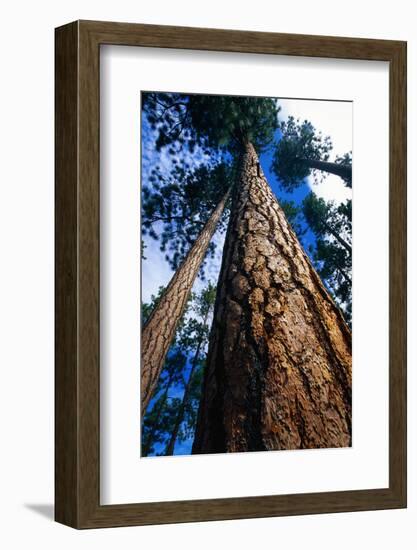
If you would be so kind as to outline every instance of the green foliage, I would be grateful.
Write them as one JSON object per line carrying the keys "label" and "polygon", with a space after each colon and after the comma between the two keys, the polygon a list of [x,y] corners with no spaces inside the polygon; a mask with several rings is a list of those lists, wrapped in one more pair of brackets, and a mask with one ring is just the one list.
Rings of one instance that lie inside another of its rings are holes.
{"label": "green foliage", "polygon": [[189,96],[175,93],[149,92],[142,92],[142,108],[146,114],[151,127],[158,130],[158,136],[155,144],[157,151],[162,148],[177,141],[182,144],[185,140],[189,142],[191,138],[190,117],[188,109]]}
{"label": "green foliage", "polygon": [[306,221],[317,236],[322,237],[333,230],[333,237],[336,233],[341,239],[345,235],[349,241],[348,245],[351,246],[352,222],[352,201],[348,200],[344,203],[337,206],[331,201],[327,202],[322,198],[317,197],[312,191],[304,200],[302,204],[302,208]]}
{"label": "green foliage", "polygon": [[[160,250],[166,253],[165,258],[172,268],[176,270],[198,237],[202,229],[219,202],[225,194],[233,179],[233,167],[223,162],[212,166],[202,165],[192,170],[182,164],[176,164],[168,176],[163,175],[159,167],[154,168],[150,176],[150,185],[143,188],[142,193],[142,233],[160,242]],[[204,278],[204,266],[208,258],[214,256],[216,247],[215,242],[210,242],[206,257],[200,269],[200,275]],[[225,229],[229,211],[227,204],[216,230],[222,233]]]}
{"label": "green foliage", "polygon": [[[179,339],[182,331],[186,323],[186,318],[189,312],[193,296],[189,296],[184,313],[178,324],[170,349],[166,357],[163,370],[161,374],[152,404],[148,409],[143,419],[142,426],[142,456],[147,456],[154,453],[156,444],[162,444],[165,440],[167,430],[172,429],[172,419],[169,417],[175,414],[175,408],[178,404],[175,399],[170,396],[170,392],[173,387],[183,384],[183,376],[187,361],[187,353],[183,346],[179,344]],[[146,322],[154,309],[158,304],[165,291],[165,287],[159,287],[157,295],[152,295],[150,303],[142,302],[142,323]]]}
{"label": "green foliage", "polygon": [[151,301],[152,302],[148,303],[142,301],[141,306],[141,312],[142,324],[145,324],[153,310],[158,304],[165,290],[165,287],[161,286],[160,285],[157,295],[152,295],[151,297]]}
{"label": "green foliage", "polygon": [[[149,184],[142,190],[142,223],[143,233],[159,241],[161,250],[172,269],[176,270],[199,235],[205,223],[222,197],[235,179],[235,166],[243,141],[250,140],[260,150],[272,142],[274,132],[277,127],[279,109],[275,99],[265,98],[167,93],[150,92],[142,94],[143,110],[151,127],[156,133],[156,150],[165,149],[169,155],[174,167],[168,176],[158,167],[154,168],[149,178]],[[207,163],[193,169],[184,160],[184,151],[197,152],[209,159]],[[215,255],[216,243],[212,241],[200,270],[200,277],[204,278],[204,269],[207,259]],[[227,206],[217,228],[221,232],[225,230],[229,211]]]}
{"label": "green foliage", "polygon": [[193,299],[192,308],[196,315],[197,315],[202,319],[207,320],[210,313],[213,310],[216,296],[217,287],[213,285],[211,281],[208,281],[207,286],[198,294],[193,294]]}
{"label": "green foliage", "polygon": [[179,398],[170,396],[170,391],[178,385],[182,383],[184,369],[186,368],[187,357],[183,350],[174,348],[174,350],[168,353],[165,361],[164,370],[160,378],[154,400],[152,401],[152,405],[146,413],[142,423],[142,456],[148,456],[155,453],[156,445],[165,443],[167,431],[169,433],[172,429],[174,415],[179,403]]}
{"label": "green foliage", "polygon": [[251,141],[259,153],[272,142],[274,132],[278,126],[278,116],[279,108],[275,99],[270,98],[227,96],[196,95],[190,97],[189,109],[193,126],[197,135],[207,139],[206,143],[211,147],[227,147],[232,153],[246,141]]}
{"label": "green foliage", "polygon": [[206,149],[215,149],[222,148],[234,152],[246,140],[251,141],[259,152],[272,142],[274,132],[278,125],[278,116],[279,108],[275,99],[269,98],[231,96],[164,93],[152,93],[142,93],[143,108],[153,129],[157,130],[158,134],[156,145],[157,149],[174,144],[178,142],[193,152],[197,145]]}
{"label": "green foliage", "polygon": [[280,200],[280,205],[283,210],[287,220],[291,225],[299,240],[305,235],[306,229],[303,225],[303,214],[301,206],[297,206],[295,202],[291,200],[290,201]]}
{"label": "green foliage", "polygon": [[[181,418],[180,428],[175,440],[180,443],[193,438],[197,419],[198,407],[202,389],[202,383],[209,333],[210,318],[213,311],[216,292],[216,288],[210,281],[200,293],[191,293],[187,305],[186,311],[178,327],[166,359],[155,396],[144,418],[142,425],[142,456],[157,454],[164,454],[163,449],[170,439],[180,410]],[[152,304],[144,304],[141,309],[150,312],[155,306],[163,291],[162,287],[157,296],[152,298]],[[187,399],[184,400],[185,388],[189,385]]]}
{"label": "green foliage", "polygon": [[350,199],[337,206],[332,202],[326,202],[311,192],[303,201],[302,208],[305,219],[316,237],[316,246],[311,251],[317,271],[333,295],[336,302],[343,311],[346,320],[350,325],[352,312],[351,281],[352,262],[351,247],[352,223],[352,204]]}
{"label": "green foliage", "polygon": [[342,310],[346,320],[349,325],[351,324],[352,306],[352,298],[351,294],[352,290],[351,273],[352,266],[351,257],[348,252],[334,241],[330,242],[322,239],[318,239],[316,245],[316,249],[314,257],[315,261],[321,266],[318,270],[320,275],[330,289],[334,297],[336,302]]}
{"label": "green foliage", "polygon": [[144,252],[147,247],[146,243],[141,238],[141,258],[142,260],[146,260],[147,259]]}
{"label": "green foliage", "polygon": [[281,122],[279,126],[282,134],[282,136],[275,149],[271,168],[280,181],[283,188],[288,191],[294,190],[311,173],[311,169],[308,164],[307,160],[315,160],[328,161],[332,145],[330,137],[324,137],[321,132],[317,132],[313,125],[307,119],[302,122],[289,115],[287,122]]}
{"label": "green foliage", "polygon": [[[335,163],[346,167],[352,167],[352,153],[350,152],[341,156],[337,156],[335,160]],[[343,178],[346,186],[350,188],[352,187],[352,178],[350,177],[346,177],[348,178]]]}

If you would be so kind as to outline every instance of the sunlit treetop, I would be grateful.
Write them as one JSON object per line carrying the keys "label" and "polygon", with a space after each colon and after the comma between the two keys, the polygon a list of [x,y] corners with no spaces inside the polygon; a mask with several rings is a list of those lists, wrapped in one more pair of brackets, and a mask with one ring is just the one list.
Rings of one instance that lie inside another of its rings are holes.
{"label": "sunlit treetop", "polygon": [[156,146],[157,150],[178,141],[192,152],[197,145],[206,148],[222,148],[232,153],[237,151],[245,141],[251,141],[257,149],[259,153],[272,142],[274,133],[277,128],[279,107],[276,99],[271,98],[208,95],[166,93],[142,93],[143,108],[146,113],[152,128],[158,131]]}
{"label": "sunlit treetop", "polygon": [[190,101],[191,106],[190,110],[193,126],[199,135],[208,137],[208,144],[213,147],[224,146],[232,150],[247,141],[252,142],[259,153],[272,142],[274,133],[278,126],[278,116],[279,108],[275,99],[270,98],[227,96],[212,96],[203,95],[199,96],[191,96]]}
{"label": "sunlit treetop", "polygon": [[331,201],[326,202],[323,198],[317,197],[312,191],[304,200],[302,204],[303,213],[307,222],[311,228],[318,236],[322,236],[331,231],[340,238],[343,237],[349,238],[352,233],[352,201],[348,200],[344,203],[337,205]]}
{"label": "sunlit treetop", "polygon": [[304,200],[302,204],[302,210],[306,221],[316,237],[315,247],[311,249],[314,264],[318,272],[331,292],[336,302],[343,311],[346,321],[350,324],[352,309],[351,285],[352,259],[352,243],[351,239],[352,229],[352,201],[348,200],[338,205],[331,201],[327,202],[323,199],[318,197],[312,192]]}
{"label": "sunlit treetop", "polygon": [[[233,178],[233,165],[223,162],[213,165],[201,165],[196,168],[191,169],[182,162],[174,165],[172,171],[168,174],[163,173],[159,167],[154,168],[149,177],[149,183],[142,188],[142,232],[159,241],[161,251],[166,253],[166,259],[175,271],[196,239],[213,211],[228,189]],[[219,232],[225,231],[228,212],[228,204],[226,206],[217,228]],[[212,257],[216,248],[215,242],[211,242],[209,246],[208,257]],[[204,275],[204,263],[200,271],[200,276]]]}
{"label": "sunlit treetop", "polygon": [[301,122],[290,115],[287,120],[279,124],[282,136],[275,148],[272,165],[272,169],[280,181],[285,190],[290,191],[302,183],[305,178],[310,175],[312,168],[307,162],[311,160],[324,161],[328,161],[329,157],[329,153],[332,149],[332,144],[329,136],[323,136],[321,132],[317,132],[315,128],[309,121],[305,120]]}
{"label": "sunlit treetop", "polygon": [[[143,92],[142,97],[143,112],[155,137],[155,151],[163,150],[168,153],[173,168],[169,174],[157,167],[153,169],[143,190],[142,222],[143,232],[160,242],[160,247],[173,270],[177,269],[210,215],[235,179],[234,167],[243,143],[249,139],[259,151],[271,144],[278,125],[279,108],[275,99],[267,98],[148,92]],[[218,231],[224,231],[229,211],[227,206],[218,226]],[[213,257],[216,245],[214,240],[209,245],[208,257]],[[190,158],[198,158],[197,167],[190,167]],[[200,277],[204,275],[204,263],[200,270]]]}
{"label": "sunlit treetop", "polygon": [[347,177],[342,177],[346,186],[351,188],[352,186],[352,177],[351,173],[352,167],[352,154],[353,153],[349,152],[343,155],[337,156],[335,160],[335,163],[341,166],[348,168],[350,171],[350,175],[347,175]]}

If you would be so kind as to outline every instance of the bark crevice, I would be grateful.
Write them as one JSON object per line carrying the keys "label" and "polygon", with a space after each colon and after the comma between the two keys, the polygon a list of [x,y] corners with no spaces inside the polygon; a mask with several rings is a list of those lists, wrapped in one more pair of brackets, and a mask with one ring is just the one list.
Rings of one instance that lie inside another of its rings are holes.
{"label": "bark crevice", "polygon": [[299,243],[263,174],[254,147],[248,142],[241,158],[241,168],[235,188],[220,274],[203,391],[193,449],[194,453],[226,452],[349,446],[351,441],[351,334],[338,307],[334,303]]}
{"label": "bark crevice", "polygon": [[141,345],[141,406],[143,415],[156,389],[164,363],[166,355],[173,339],[177,325],[183,313],[192,287],[218,223],[223,213],[230,191],[228,191],[219,203],[206,223],[199,236],[189,251],[183,262],[177,270],[157,305],[144,325],[142,330]]}

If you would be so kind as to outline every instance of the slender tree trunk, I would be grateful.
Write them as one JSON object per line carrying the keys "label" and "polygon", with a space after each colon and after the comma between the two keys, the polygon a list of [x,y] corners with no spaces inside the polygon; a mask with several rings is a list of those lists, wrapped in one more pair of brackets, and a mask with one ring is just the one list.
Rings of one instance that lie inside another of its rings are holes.
{"label": "slender tree trunk", "polygon": [[336,175],[349,182],[353,181],[352,180],[352,167],[336,163],[316,160],[306,159],[299,159],[302,161],[309,167],[313,169],[317,169],[323,171]]}
{"label": "slender tree trunk", "polygon": [[173,375],[171,374],[165,386],[162,398],[158,403],[158,408],[155,420],[150,431],[149,431],[145,441],[142,447],[142,456],[146,456],[149,454],[149,450],[152,444],[155,434],[158,425],[160,420],[163,409],[167,401],[168,393],[172,383],[173,379]]}
{"label": "slender tree trunk", "polygon": [[[171,436],[166,448],[165,455],[168,456],[173,455],[176,441],[178,435],[179,429],[184,418],[185,409],[188,404],[192,383],[194,375],[198,362],[200,355],[203,342],[203,337],[202,334],[198,343],[196,351],[193,358],[190,373],[184,392],[183,398],[180,406],[178,412],[172,432]],[[207,324],[208,312],[205,316],[204,322],[204,326],[208,325]]]}
{"label": "slender tree trunk", "polygon": [[180,427],[184,417],[185,409],[188,403],[189,396],[192,382],[197,363],[201,349],[201,343],[199,343],[193,361],[190,373],[184,392],[183,399],[180,405],[173,429],[171,434],[170,439],[166,447],[165,455],[168,456],[173,455],[174,450],[176,441]]}
{"label": "slender tree trunk", "polygon": [[323,224],[326,230],[348,251],[351,256],[352,254],[352,248],[350,244],[346,242],[346,240],[341,237],[328,223],[324,222],[323,223]]}
{"label": "slender tree trunk", "polygon": [[141,352],[142,361],[141,374],[141,406],[143,415],[156,388],[163,366],[166,354],[170,346],[178,322],[183,314],[187,300],[189,294],[212,237],[222,214],[230,192],[229,190],[219,203],[209,219],[181,265],[177,270],[167,287],[163,295],[142,329]]}
{"label": "slender tree trunk", "polygon": [[346,272],[342,267],[338,266],[337,268],[346,281],[350,284],[348,285],[352,285],[352,282],[351,277],[348,276]]}
{"label": "slender tree trunk", "polygon": [[239,178],[235,187],[231,215],[225,244],[212,325],[202,399],[200,403],[193,453],[207,453],[350,446],[351,442],[351,334],[338,307],[333,302],[290,227],[260,168],[255,148],[248,142],[242,155]]}

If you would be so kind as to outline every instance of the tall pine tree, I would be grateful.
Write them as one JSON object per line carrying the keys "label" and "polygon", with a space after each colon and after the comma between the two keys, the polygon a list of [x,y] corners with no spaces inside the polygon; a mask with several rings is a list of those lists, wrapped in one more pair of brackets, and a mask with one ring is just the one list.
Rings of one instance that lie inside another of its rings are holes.
{"label": "tall pine tree", "polygon": [[[277,125],[278,110],[274,99],[213,96],[191,96],[149,94],[144,105],[157,112],[151,122],[158,133],[157,146],[166,147],[180,143],[185,151],[205,147],[216,155],[220,152],[233,158],[237,166],[237,177],[234,181],[230,213],[217,292],[208,356],[193,452],[197,453],[339,446],[348,446],[351,440],[351,335],[340,311],[331,298],[302,248],[269,186],[260,166],[258,154],[272,142]],[[155,346],[160,346],[155,332]]]}

